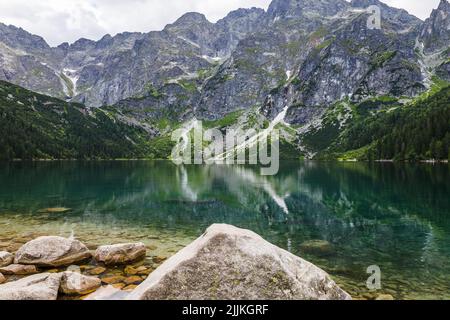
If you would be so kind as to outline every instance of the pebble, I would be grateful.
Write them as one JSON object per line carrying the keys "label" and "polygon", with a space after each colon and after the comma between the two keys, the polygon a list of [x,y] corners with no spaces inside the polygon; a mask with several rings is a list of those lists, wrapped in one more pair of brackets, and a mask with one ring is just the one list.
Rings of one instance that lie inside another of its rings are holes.
{"label": "pebble", "polygon": [[143,279],[141,278],[143,277],[137,276],[133,276],[126,278],[124,281],[124,283],[128,285],[132,284],[136,284],[141,283]]}
{"label": "pebble", "polygon": [[115,284],[121,282],[123,282],[126,278],[122,276],[109,276],[101,279],[103,283],[110,284]]}
{"label": "pebble", "polygon": [[153,261],[158,264],[163,262],[168,259],[166,258],[168,257],[155,256],[154,258],[153,256]]}
{"label": "pebble", "polygon": [[117,289],[121,289],[125,287],[127,285],[123,283],[116,283],[111,285],[113,286],[113,287]]}
{"label": "pebble", "polygon": [[6,267],[0,268],[0,273],[2,273],[8,275],[28,275],[38,273],[38,272],[37,268],[33,265],[28,265],[12,264]]}
{"label": "pebble", "polygon": [[389,294],[381,294],[377,296],[375,300],[395,300],[393,296]]}
{"label": "pebble", "polygon": [[102,267],[96,267],[96,268],[89,270],[88,273],[92,275],[99,275],[105,272],[106,270],[106,268]]}
{"label": "pebble", "polygon": [[137,285],[136,285],[130,284],[132,285],[129,285],[123,288],[124,291],[131,291],[135,289],[136,287],[137,289]]}

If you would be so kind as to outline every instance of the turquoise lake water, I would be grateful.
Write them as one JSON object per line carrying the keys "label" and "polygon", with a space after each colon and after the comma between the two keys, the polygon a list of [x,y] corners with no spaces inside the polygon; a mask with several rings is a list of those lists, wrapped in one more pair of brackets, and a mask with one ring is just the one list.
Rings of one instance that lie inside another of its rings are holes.
{"label": "turquoise lake water", "polygon": [[[329,273],[335,281],[356,298],[372,298],[381,293],[390,294],[397,299],[450,299],[450,167],[446,164],[435,165],[430,164],[283,162],[278,175],[271,177],[260,176],[258,168],[243,166],[175,166],[171,162],[157,161],[125,161],[121,162],[46,162],[1,164],[0,169],[0,249],[13,251],[26,241],[40,235],[74,235],[91,247],[116,242],[142,241],[153,247],[157,255],[170,256],[199,236],[212,223],[227,223],[253,230],[269,241],[314,263]],[[371,265],[379,265],[382,273],[382,289],[375,292],[366,288],[367,268]],[[302,243],[311,240],[326,240],[333,248],[326,254],[319,252],[302,252]],[[72,210],[62,214],[42,212],[43,208],[66,207]]]}

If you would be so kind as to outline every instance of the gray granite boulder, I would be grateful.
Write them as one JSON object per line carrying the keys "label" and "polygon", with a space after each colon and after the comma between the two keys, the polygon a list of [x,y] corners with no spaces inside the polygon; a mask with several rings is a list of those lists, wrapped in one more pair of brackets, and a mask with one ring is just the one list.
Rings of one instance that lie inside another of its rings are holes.
{"label": "gray granite boulder", "polygon": [[0,251],[0,267],[4,267],[9,265],[13,263],[14,257],[14,255],[8,252],[4,251]]}
{"label": "gray granite boulder", "polygon": [[30,276],[17,281],[7,283],[0,286],[0,300],[56,300],[60,284],[61,274],[56,274],[44,273]]}
{"label": "gray granite boulder", "polygon": [[69,295],[85,295],[93,292],[98,289],[101,285],[101,280],[98,278],[89,276],[85,276],[79,273],[67,271],[62,274],[61,283],[59,291],[62,293]]}
{"label": "gray granite boulder", "polygon": [[33,265],[9,264],[11,265],[9,265],[5,267],[0,267],[0,272],[4,274],[11,275],[28,275],[38,273],[38,272],[37,268]]}
{"label": "gray granite boulder", "polygon": [[146,254],[146,248],[145,244],[141,243],[130,243],[126,244],[122,244],[108,245],[98,247],[94,255],[95,261],[102,262],[108,265],[112,265],[123,264],[135,261],[144,258]]}
{"label": "gray granite boulder", "polygon": [[15,259],[15,264],[29,264],[46,267],[51,267],[68,266],[87,259],[91,257],[91,254],[88,248],[78,240],[54,236],[48,236],[44,237],[40,237],[25,244],[16,252]]}
{"label": "gray granite boulder", "polygon": [[175,300],[182,299],[205,300],[219,299],[230,300],[257,300],[261,299],[274,300],[347,300],[352,298],[331,279],[327,273],[310,263],[282,249],[271,244],[252,231],[240,229],[229,225],[216,224],[212,226],[200,237],[188,246],[169,259],[149,276],[146,281],[136,288],[127,298],[131,300]]}

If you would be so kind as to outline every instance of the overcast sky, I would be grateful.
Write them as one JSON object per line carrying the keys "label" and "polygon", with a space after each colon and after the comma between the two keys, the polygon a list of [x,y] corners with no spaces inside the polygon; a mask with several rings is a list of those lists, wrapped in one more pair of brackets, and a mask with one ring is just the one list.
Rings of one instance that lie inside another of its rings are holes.
{"label": "overcast sky", "polygon": [[[200,12],[206,15],[209,20],[214,22],[223,17],[230,11],[239,8],[260,7],[266,10],[271,0],[44,0],[40,1],[20,0],[0,0],[0,22],[21,27],[30,32],[44,37],[50,45],[54,46],[66,41],[71,43],[82,37],[97,40],[107,33],[113,35],[125,31],[135,31],[146,32],[154,30],[161,30],[166,24],[171,23],[183,14],[190,11]],[[403,8],[422,19],[428,18],[432,9],[437,7],[439,0],[382,0],[392,6]]]}

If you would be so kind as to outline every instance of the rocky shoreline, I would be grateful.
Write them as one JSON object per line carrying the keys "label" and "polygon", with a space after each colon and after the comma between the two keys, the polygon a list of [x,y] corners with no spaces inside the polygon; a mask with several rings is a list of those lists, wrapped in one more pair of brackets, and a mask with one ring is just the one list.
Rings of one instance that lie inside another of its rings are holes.
{"label": "rocky shoreline", "polygon": [[167,300],[190,299],[208,300],[215,299],[252,300],[267,299],[290,300],[351,300],[350,295],[341,289],[324,271],[310,263],[294,255],[269,243],[253,232],[228,225],[213,225],[199,238],[164,262],[165,258],[161,257],[153,262],[162,264],[155,270],[143,262],[148,250],[143,243],[130,243],[101,246],[91,251],[82,243],[76,239],[51,236],[40,237],[26,243],[14,253],[0,252],[0,284],[0,300],[46,300],[69,299],[106,300],[126,299],[135,300]]}

